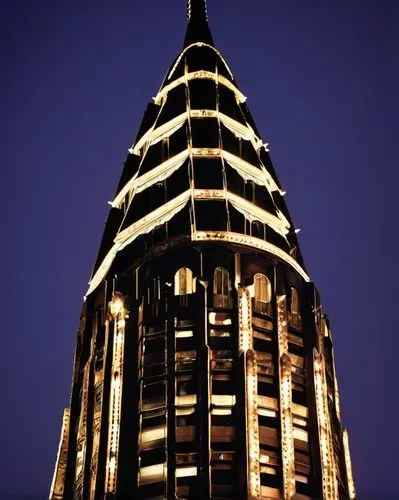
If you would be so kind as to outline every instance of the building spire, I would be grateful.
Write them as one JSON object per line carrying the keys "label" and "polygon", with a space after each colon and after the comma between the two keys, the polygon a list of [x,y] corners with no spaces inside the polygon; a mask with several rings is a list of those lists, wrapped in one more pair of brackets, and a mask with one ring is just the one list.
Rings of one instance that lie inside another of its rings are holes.
{"label": "building spire", "polygon": [[195,18],[204,20],[207,22],[208,19],[207,14],[207,9],[206,0],[188,0],[187,5],[187,17],[189,22],[191,18]]}
{"label": "building spire", "polygon": [[187,14],[188,24],[184,44],[184,48],[196,42],[204,42],[213,45],[213,41],[208,24],[207,7],[206,0],[187,0]]}

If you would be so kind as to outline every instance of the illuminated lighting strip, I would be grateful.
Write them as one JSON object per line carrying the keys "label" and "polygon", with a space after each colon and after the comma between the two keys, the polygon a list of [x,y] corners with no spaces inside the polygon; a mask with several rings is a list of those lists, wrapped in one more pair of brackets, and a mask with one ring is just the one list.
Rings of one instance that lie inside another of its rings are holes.
{"label": "illuminated lighting strip", "polygon": [[122,311],[114,315],[114,330],[110,394],[109,413],[108,441],[106,466],[105,493],[116,493],[116,488],[118,468],[118,458],[120,430],[121,405],[123,377],[123,359],[125,328],[125,311],[122,305]]}
{"label": "illuminated lighting strip", "polygon": [[337,380],[335,364],[334,349],[332,349],[332,363],[334,378],[334,398],[336,413],[339,421],[341,422],[340,399],[338,387],[338,380]]}
{"label": "illuminated lighting strip", "polygon": [[327,389],[325,374],[325,369],[323,356],[314,347],[313,351],[314,377],[317,415],[321,457],[322,480],[323,494],[323,499],[328,500],[339,500],[338,489],[338,484],[336,474],[336,468],[334,455],[328,404]]}
{"label": "illuminated lighting strip", "polygon": [[235,194],[228,191],[207,189],[202,190],[200,189],[194,189],[194,198],[198,200],[219,199],[227,199],[245,218],[251,222],[257,221],[264,222],[284,237],[289,233],[290,224],[280,211],[278,217],[273,215],[266,211],[258,207],[254,204]]}
{"label": "illuminated lighting strip", "polygon": [[219,148],[190,148],[191,154],[192,152],[193,157],[197,157],[201,158],[208,157],[212,158],[216,157],[220,157],[221,155],[222,150]]}
{"label": "illuminated lighting strip", "polygon": [[257,141],[261,141],[256,135],[253,129],[248,124],[244,125],[236,120],[221,112],[219,112],[220,119],[223,124],[233,133],[238,136],[246,140],[251,141],[254,137]]}
{"label": "illuminated lighting strip", "polygon": [[295,454],[293,430],[293,421],[291,408],[292,404],[292,373],[291,359],[288,353],[288,333],[287,316],[286,299],[285,295],[277,296],[277,318],[278,340],[279,364],[280,402],[280,420],[281,430],[282,452],[283,486],[283,499],[293,499],[296,493],[295,480]]}
{"label": "illuminated lighting strip", "polygon": [[281,194],[283,193],[275,182],[272,177],[267,170],[263,165],[261,170],[257,167],[247,162],[241,158],[228,152],[223,150],[222,153],[223,157],[231,167],[238,171],[243,178],[245,173],[248,177],[248,179],[252,180],[259,185],[265,185],[268,189],[270,193],[277,191]]}
{"label": "illuminated lighting strip", "polygon": [[56,463],[51,486],[49,498],[51,500],[63,500],[64,496],[64,491],[67,461],[69,437],[70,419],[70,408],[65,408],[63,415],[62,427],[57,455]]}
{"label": "illuminated lighting strip", "polygon": [[[336,376],[334,373],[334,380],[335,406],[337,416],[339,421],[341,422],[340,402],[340,399],[338,387],[338,381]],[[334,371],[335,373],[335,369],[334,367]]]}
{"label": "illuminated lighting strip", "polygon": [[257,400],[257,370],[256,355],[253,349],[252,312],[250,292],[247,288],[238,287],[239,305],[239,350],[244,353],[245,365],[246,403],[247,439],[247,465],[248,498],[255,499],[260,498],[260,468],[259,461],[260,457],[259,444],[259,430]]}
{"label": "illuminated lighting strip", "polygon": [[261,499],[260,465],[259,432],[257,397],[257,365],[255,352],[250,348],[244,355],[246,362],[246,401],[248,436],[248,445],[247,449],[248,459],[248,487],[249,493],[248,498],[253,499]]}
{"label": "illuminated lighting strip", "polygon": [[284,193],[277,185],[265,167],[261,164],[261,168],[257,167],[234,155],[226,151],[219,148],[192,148],[191,151],[194,157],[212,157],[222,156],[232,168],[234,168],[244,180],[252,180],[257,184],[266,187],[270,193],[277,191],[283,196]]}
{"label": "illuminated lighting strip", "polygon": [[108,253],[93,277],[89,284],[89,288],[86,294],[86,298],[99,285],[106,275],[117,253],[135,240],[139,236],[147,233],[168,221],[181,210],[187,202],[190,196],[190,190],[187,191],[178,196],[142,218],[118,234],[114,241],[114,245]]}
{"label": "illuminated lighting strip", "polygon": [[156,123],[146,131],[136,144],[129,149],[130,154],[140,154],[140,149],[147,143],[151,145],[155,144],[161,140],[168,137],[178,130],[184,123],[188,117],[193,118],[219,118],[223,124],[237,136],[247,141],[251,141],[255,148],[258,149],[262,146],[262,140],[258,138],[253,129],[248,124],[244,125],[236,120],[216,110],[202,109],[195,109],[184,112],[158,127],[156,127]]}
{"label": "illuminated lighting strip", "polygon": [[221,123],[237,137],[238,137],[251,142],[256,150],[263,146],[263,142],[255,133],[251,126],[247,123],[244,125],[240,122],[217,110],[207,109],[195,109],[190,111],[190,118],[215,118],[219,119]]}
{"label": "illuminated lighting strip", "polygon": [[132,178],[122,189],[110,205],[113,207],[119,207],[124,200],[125,196],[133,190],[136,194],[141,192],[156,183],[164,181],[183,165],[184,161],[189,157],[189,151],[188,149],[171,158],[170,158],[148,172],[141,176]]}
{"label": "illuminated lighting strip", "polygon": [[140,149],[148,142],[151,144],[155,144],[163,139],[168,137],[178,130],[184,123],[188,117],[186,112],[177,116],[171,120],[164,124],[158,127],[155,127],[155,124],[140,138],[138,142],[129,149],[129,153],[139,155],[140,153]]}
{"label": "illuminated lighting strip", "polygon": [[229,80],[223,76],[210,71],[200,70],[201,71],[189,72],[186,76],[180,77],[164,87],[160,90],[154,99],[154,104],[160,105],[162,101],[167,95],[169,92],[180,85],[184,84],[188,81],[198,79],[207,79],[212,80],[225,86],[234,93],[238,102],[243,103],[247,100],[246,96]]}
{"label": "illuminated lighting strip", "polygon": [[232,132],[235,136],[251,142],[255,150],[258,151],[263,145],[262,139],[258,138],[251,126],[247,123],[244,125],[228,116],[223,113],[219,113],[220,115],[220,119],[224,126]]}
{"label": "illuminated lighting strip", "polygon": [[348,492],[350,500],[354,500],[356,497],[356,491],[354,482],[352,469],[350,452],[349,443],[349,438],[347,429],[343,429],[343,438],[344,456],[345,460],[346,472],[348,484]]}
{"label": "illuminated lighting strip", "polygon": [[89,283],[89,288],[85,296],[86,297],[95,290],[104,278],[110,267],[118,251],[119,247],[115,244],[108,253],[104,259],[96,272],[92,278]]}
{"label": "illuminated lighting strip", "polygon": [[81,465],[78,470],[78,463],[76,463],[75,474],[75,481],[77,480],[81,473],[84,474],[86,456],[87,436],[86,430],[87,424],[88,396],[89,375],[90,367],[90,359],[86,364],[83,371],[82,392],[81,403],[81,407],[77,437],[77,445],[81,445],[82,460]]}
{"label": "illuminated lighting strip", "polygon": [[306,282],[310,281],[309,277],[299,264],[288,254],[276,246],[270,243],[255,237],[239,233],[223,231],[195,231],[192,236],[192,241],[222,241],[246,246],[258,249],[275,256],[290,266],[301,275]]}
{"label": "illuminated lighting strip", "polygon": [[252,322],[251,299],[249,291],[245,288],[239,287],[238,289],[239,303],[239,348],[245,353],[248,349],[253,349],[253,339]]}
{"label": "illuminated lighting strip", "polygon": [[220,58],[224,64],[231,77],[234,78],[232,73],[224,58],[223,57],[217,49],[211,45],[207,44],[203,42],[197,42],[190,45],[183,50],[177,59],[173,67],[167,77],[167,80],[170,80],[174,73],[177,67],[185,53],[190,49],[196,46],[198,47],[202,47],[204,46],[209,48],[213,50]]}
{"label": "illuminated lighting strip", "polygon": [[181,194],[148,214],[122,231],[118,233],[114,241],[115,243],[120,244],[118,251],[124,248],[140,235],[145,234],[149,232],[156,227],[171,219],[174,215],[180,211],[186,203],[190,197],[190,189]]}
{"label": "illuminated lighting strip", "polygon": [[227,192],[226,194],[227,198],[234,207],[243,214],[245,218],[251,222],[257,221],[264,222],[272,228],[282,236],[284,237],[288,234],[290,226],[288,221],[280,211],[277,216],[275,216],[233,193]]}
{"label": "illuminated lighting strip", "polygon": [[[250,180],[261,186],[265,186],[271,194],[274,191],[279,191],[281,195],[282,192],[274,181],[271,176],[263,165],[259,168],[226,151],[219,148],[188,148],[177,155],[167,160],[140,177],[134,176],[122,189],[110,205],[114,207],[119,207],[128,193],[136,189],[136,192],[140,192],[157,182],[161,182],[167,178],[182,165],[190,153],[195,157],[221,157],[226,160],[229,165],[237,171],[244,180]],[[197,112],[192,110],[191,115]]]}

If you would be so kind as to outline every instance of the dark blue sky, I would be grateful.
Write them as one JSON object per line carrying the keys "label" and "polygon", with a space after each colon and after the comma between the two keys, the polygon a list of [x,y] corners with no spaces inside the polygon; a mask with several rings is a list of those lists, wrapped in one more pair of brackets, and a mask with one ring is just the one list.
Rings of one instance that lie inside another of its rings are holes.
{"label": "dark blue sky", "polygon": [[[134,138],[148,100],[155,95],[172,60],[181,48],[185,27],[185,0],[118,1],[92,0],[2,0],[0,7],[0,60],[1,68],[0,121],[2,268],[1,302],[3,313],[0,359],[1,407],[0,417],[1,449],[0,500],[11,498],[9,493],[47,495],[56,457],[63,407],[68,405],[76,330],[80,309],[108,210],[107,201],[112,198],[127,151]],[[320,291],[325,310],[331,317],[344,423],[349,428],[353,462],[359,498],[382,499],[399,491],[397,422],[398,342],[397,188],[399,3],[393,0],[320,0],[208,0],[210,23],[216,45],[226,58],[249,105],[263,139],[269,142],[274,165],[287,194],[286,199],[296,226],[301,228],[300,241],[308,270]]]}

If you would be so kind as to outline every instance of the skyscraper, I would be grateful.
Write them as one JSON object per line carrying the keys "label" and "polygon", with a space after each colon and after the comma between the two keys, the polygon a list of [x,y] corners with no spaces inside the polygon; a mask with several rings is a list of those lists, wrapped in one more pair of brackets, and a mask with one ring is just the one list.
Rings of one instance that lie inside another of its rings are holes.
{"label": "skyscraper", "polygon": [[315,287],[308,276],[282,190],[264,144],[227,63],[215,47],[207,22],[205,0],[188,1],[188,23],[183,49],[171,67],[157,95],[148,106],[135,142],[131,146],[111,207],[81,315],[77,338],[70,407],[65,412],[50,499],[209,498],[321,498],[326,499],[355,498],[347,435],[340,421],[339,399],[330,328]]}

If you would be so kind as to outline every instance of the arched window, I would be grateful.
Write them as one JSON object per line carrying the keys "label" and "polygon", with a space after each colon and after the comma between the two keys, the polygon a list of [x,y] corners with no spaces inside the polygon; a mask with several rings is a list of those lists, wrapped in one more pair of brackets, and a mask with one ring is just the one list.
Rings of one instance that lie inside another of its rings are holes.
{"label": "arched window", "polygon": [[195,293],[195,281],[193,277],[192,271],[188,268],[180,268],[176,273],[174,279],[174,295],[178,296],[191,294]]}
{"label": "arched window", "polygon": [[254,277],[254,308],[255,312],[271,315],[272,311],[271,303],[272,293],[271,284],[268,278],[264,275],[260,273],[256,273]]}
{"label": "arched window", "polygon": [[230,307],[230,289],[231,291],[229,273],[225,268],[221,267],[216,267],[214,274],[213,284],[214,306],[216,308],[226,308]]}
{"label": "arched window", "polygon": [[300,313],[299,312],[299,303],[298,292],[296,288],[292,287],[291,288],[291,313],[296,314]]}

